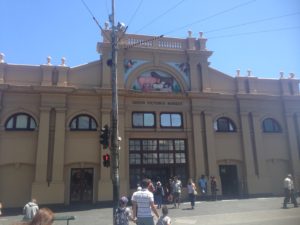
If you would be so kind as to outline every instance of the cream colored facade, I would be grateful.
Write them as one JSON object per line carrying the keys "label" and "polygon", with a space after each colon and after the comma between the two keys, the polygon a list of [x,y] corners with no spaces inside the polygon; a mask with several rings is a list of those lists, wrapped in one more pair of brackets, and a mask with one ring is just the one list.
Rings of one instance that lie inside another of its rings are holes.
{"label": "cream colored facade", "polygon": [[[195,38],[190,34],[186,39],[164,38],[126,34],[120,41],[118,54],[119,134],[122,138],[120,142],[120,195],[130,195],[134,189],[130,180],[136,176],[129,171],[151,171],[159,167],[161,175],[166,170],[165,176],[175,175],[177,171],[177,156],[160,167],[156,163],[164,160],[155,158],[143,165],[139,159],[140,155],[130,155],[131,143],[140,143],[139,139],[156,143],[175,142],[183,143],[180,166],[184,180],[190,177],[196,180],[203,174],[217,177],[221,196],[226,192],[236,195],[275,195],[282,194],[282,180],[287,173],[293,173],[298,186],[300,182],[300,107],[299,80],[293,76],[276,79],[260,79],[249,74],[232,77],[210,67],[208,59],[213,53],[206,49],[206,39],[202,37]],[[7,63],[2,55],[0,61],[0,199],[6,207],[20,207],[32,197],[36,197],[41,204],[72,204],[71,192],[75,192],[71,185],[76,179],[76,171],[82,171],[89,174],[89,196],[85,200],[83,187],[79,190],[78,201],[102,202],[112,200],[112,185],[110,177],[110,169],[102,166],[102,155],[110,151],[103,150],[99,143],[99,131],[102,126],[111,124],[111,83],[110,68],[107,64],[111,49],[109,30],[104,30],[103,41],[96,46],[101,60],[70,68],[62,61],[62,65],[51,65],[50,57],[45,65],[15,65]],[[71,125],[80,115],[89,116],[96,124],[96,129],[73,130]],[[153,126],[135,126],[133,120],[134,114],[145,116],[145,112],[154,116]],[[18,121],[13,125],[13,118],[33,118],[33,129],[18,129]],[[179,126],[162,126],[163,116],[170,116],[172,121],[173,115],[179,118]],[[264,128],[264,122],[271,122],[271,127]],[[218,128],[218,122],[222,125],[225,120],[225,128]],[[235,192],[229,192],[235,188]]]}

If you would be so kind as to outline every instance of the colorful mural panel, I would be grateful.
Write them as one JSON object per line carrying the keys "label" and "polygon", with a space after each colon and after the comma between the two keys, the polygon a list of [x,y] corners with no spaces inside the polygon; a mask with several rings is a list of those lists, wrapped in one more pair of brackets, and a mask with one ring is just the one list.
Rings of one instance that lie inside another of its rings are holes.
{"label": "colorful mural panel", "polygon": [[148,71],[141,74],[132,85],[132,89],[135,90],[146,92],[156,91],[167,92],[172,92],[177,93],[181,91],[181,89],[178,83],[174,78],[174,77],[166,73],[161,71],[154,70],[152,71]]}
{"label": "colorful mural panel", "polygon": [[124,82],[126,82],[130,73],[136,68],[142,65],[143,64],[147,63],[149,61],[134,59],[125,59],[124,62]]}

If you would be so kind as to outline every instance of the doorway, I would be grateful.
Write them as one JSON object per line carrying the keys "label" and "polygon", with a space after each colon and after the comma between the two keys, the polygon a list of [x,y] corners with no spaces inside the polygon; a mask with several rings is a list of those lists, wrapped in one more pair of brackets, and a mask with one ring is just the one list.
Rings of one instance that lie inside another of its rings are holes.
{"label": "doorway", "polygon": [[227,198],[237,197],[239,193],[238,183],[237,166],[235,165],[220,165],[219,168],[219,172],[221,181],[222,195]]}
{"label": "doorway", "polygon": [[92,202],[93,198],[93,178],[94,172],[93,168],[72,168],[71,171],[70,192],[70,201],[71,203],[75,203]]}

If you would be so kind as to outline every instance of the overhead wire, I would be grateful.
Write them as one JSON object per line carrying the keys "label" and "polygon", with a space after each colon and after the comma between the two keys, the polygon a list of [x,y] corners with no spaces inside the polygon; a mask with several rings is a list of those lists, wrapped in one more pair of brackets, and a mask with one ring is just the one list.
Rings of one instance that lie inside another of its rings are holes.
{"label": "overhead wire", "polygon": [[92,17],[95,22],[100,29],[102,32],[103,30],[101,26],[97,20],[92,12],[88,6],[85,2],[84,0],[81,0],[82,3],[85,7],[89,13]]}
{"label": "overhead wire", "polygon": [[288,30],[300,29],[300,26],[295,26],[291,27],[286,27],[270,29],[257,31],[247,32],[234,34],[224,35],[217,36],[207,37],[208,38],[211,40],[212,39],[222,38],[231,37],[240,36],[256,34],[263,33],[267,33],[279,31]]}
{"label": "overhead wire", "polygon": [[156,21],[168,13],[176,8],[185,1],[187,0],[181,0],[181,1],[177,3],[173,6],[171,7],[161,14],[146,24],[134,33],[137,33],[141,31],[142,30]]}
{"label": "overhead wire", "polygon": [[234,10],[238,8],[240,8],[255,2],[257,0],[252,0],[234,6],[225,10],[218,12],[207,17],[201,19],[180,27],[172,30],[168,32],[164,33],[166,34],[164,35],[173,33],[179,30],[181,30],[190,26],[196,24],[203,22],[216,17],[229,12]]}
{"label": "overhead wire", "polygon": [[270,21],[286,17],[290,16],[299,15],[300,13],[300,12],[296,12],[292,13],[283,15],[270,17],[257,20],[247,22],[239,24],[229,26],[215,29],[210,30],[206,31],[204,31],[205,34],[219,31],[231,29],[244,26],[250,25],[263,22]]}
{"label": "overhead wire", "polygon": [[133,19],[136,15],[141,6],[143,2],[143,0],[140,0],[139,4],[133,14],[129,20],[128,25],[129,27]]}

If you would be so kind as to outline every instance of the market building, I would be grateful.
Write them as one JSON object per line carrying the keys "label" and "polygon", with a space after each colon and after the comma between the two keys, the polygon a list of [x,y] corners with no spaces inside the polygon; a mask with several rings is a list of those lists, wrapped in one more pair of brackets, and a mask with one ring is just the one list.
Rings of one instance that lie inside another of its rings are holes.
{"label": "market building", "polygon": [[[238,71],[235,76],[225,74],[210,67],[208,59],[213,53],[206,48],[206,38],[201,34],[195,39],[190,31],[186,39],[125,34],[120,40],[118,54],[118,97],[120,148],[120,194],[130,196],[141,178],[148,177],[155,181],[158,176],[165,186],[171,176],[179,175],[185,187],[188,178],[199,179],[202,174],[216,177],[219,185],[218,195],[223,197],[262,196],[279,195],[283,194],[282,182],[287,173],[292,173],[298,186],[300,182],[300,107],[299,80],[292,74],[286,76],[281,72],[279,79],[264,79],[253,76],[249,70],[245,76]],[[68,67],[63,57],[61,65],[52,65],[50,56],[44,65],[16,65],[7,63],[3,53],[0,57],[0,199],[6,207],[20,207],[32,197],[36,198],[40,204],[70,204],[78,202],[103,202],[112,200],[112,184],[110,176],[110,168],[103,165],[103,155],[110,154],[109,149],[103,149],[99,142],[100,131],[103,126],[111,124],[112,99],[110,58],[111,52],[110,31],[107,27],[102,33],[103,41],[96,46],[101,59],[90,63],[74,67]]]}

